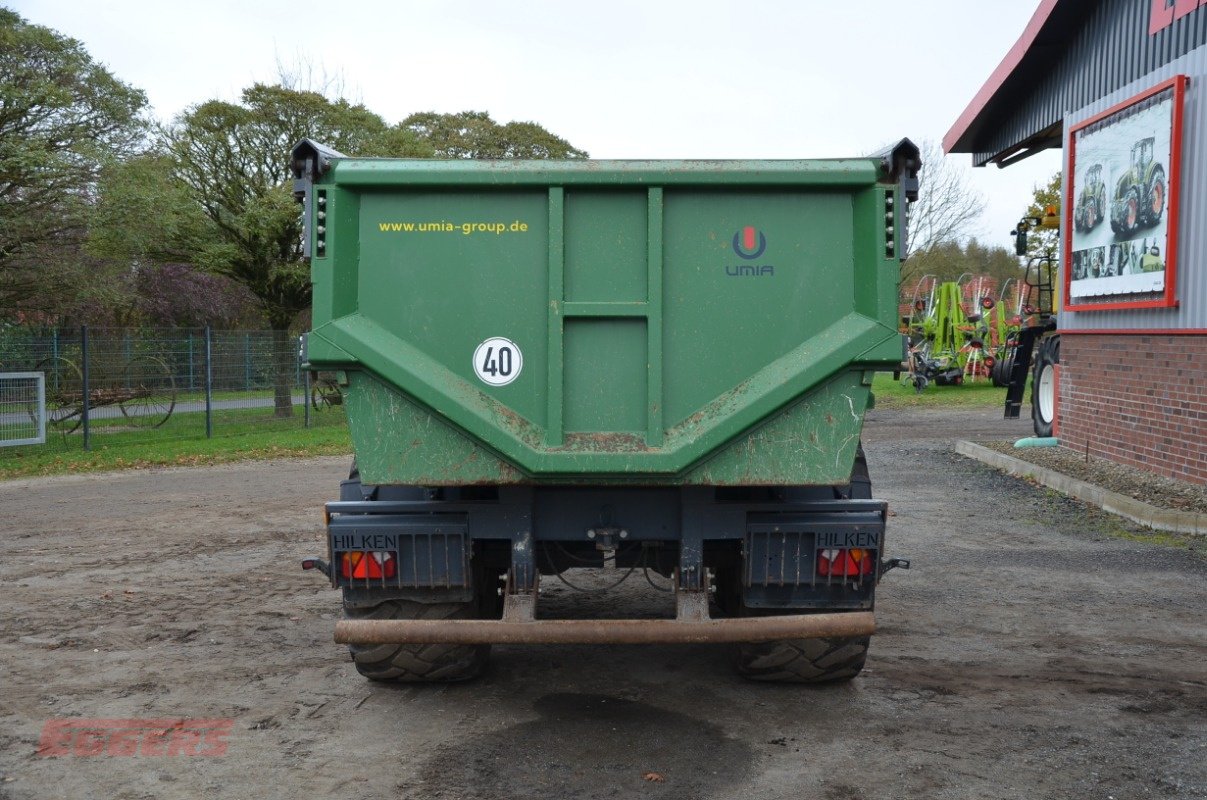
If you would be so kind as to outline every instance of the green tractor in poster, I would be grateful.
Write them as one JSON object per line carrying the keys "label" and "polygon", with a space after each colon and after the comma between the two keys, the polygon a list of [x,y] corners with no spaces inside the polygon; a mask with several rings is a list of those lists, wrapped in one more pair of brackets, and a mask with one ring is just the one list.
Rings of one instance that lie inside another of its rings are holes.
{"label": "green tractor in poster", "polygon": [[1153,227],[1161,220],[1166,200],[1166,179],[1164,166],[1155,161],[1153,155],[1155,137],[1148,137],[1135,143],[1131,151],[1131,166],[1119,179],[1116,185],[1111,212],[1111,228],[1117,234],[1123,236],[1131,235],[1140,227]]}
{"label": "green tractor in poster", "polygon": [[1098,225],[1105,216],[1106,202],[1106,188],[1102,176],[1103,165],[1095,162],[1087,171],[1077,201],[1074,211],[1074,224],[1077,231],[1082,232],[1088,232]]}

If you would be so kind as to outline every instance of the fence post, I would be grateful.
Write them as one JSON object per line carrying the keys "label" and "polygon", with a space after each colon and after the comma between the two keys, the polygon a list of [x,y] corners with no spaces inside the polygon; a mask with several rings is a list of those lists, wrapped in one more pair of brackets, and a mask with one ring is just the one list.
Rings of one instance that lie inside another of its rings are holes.
{"label": "fence post", "polygon": [[90,367],[88,333],[88,325],[81,325],[82,367],[82,411],[83,437],[83,449],[86,451],[90,450]]}
{"label": "fence post", "polygon": [[213,402],[212,393],[212,339],[211,328],[207,325],[205,329],[205,406],[206,428],[206,437],[211,439],[213,434],[212,411]]}
{"label": "fence post", "polygon": [[[303,402],[304,409],[305,427],[309,428],[311,424],[311,405],[309,400],[311,391],[310,376],[310,371],[304,371],[303,374],[304,387]],[[299,356],[299,364],[300,362],[300,354]]]}
{"label": "fence post", "polygon": [[[124,356],[126,365],[131,363],[132,346],[130,332],[126,330],[123,335],[124,341]],[[129,370],[123,370],[126,374],[125,388],[128,392],[131,388]]]}
{"label": "fence post", "polygon": [[245,334],[244,360],[245,374],[245,390],[250,392],[252,388],[251,383],[251,339],[250,334]]}
{"label": "fence post", "polygon": [[188,358],[189,392],[195,391],[194,364],[194,337],[190,330],[188,337]]}
{"label": "fence post", "polygon": [[54,327],[52,342],[52,354],[55,360],[51,362],[54,366],[53,370],[54,374],[54,389],[57,393],[59,389],[59,376],[58,359],[60,351],[60,338],[59,329]]}

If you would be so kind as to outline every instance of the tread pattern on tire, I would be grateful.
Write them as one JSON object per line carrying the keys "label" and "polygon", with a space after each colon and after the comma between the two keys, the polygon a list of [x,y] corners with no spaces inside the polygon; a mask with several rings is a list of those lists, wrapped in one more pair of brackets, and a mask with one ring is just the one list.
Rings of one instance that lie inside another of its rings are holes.
{"label": "tread pattern on tire", "polygon": [[773,682],[818,684],[850,680],[859,674],[865,663],[871,637],[853,637],[849,638],[821,638],[781,640],[739,645],[737,671],[748,679]]}
{"label": "tread pattern on tire", "polygon": [[1049,422],[1044,422],[1041,418],[1039,408],[1039,388],[1041,374],[1046,365],[1058,365],[1060,361],[1060,341],[1059,336],[1053,336],[1041,341],[1035,352],[1035,361],[1032,371],[1032,388],[1031,392],[1033,429],[1037,437],[1049,437],[1053,435],[1055,418]]}
{"label": "tread pattern on tire", "polygon": [[[461,681],[477,677],[485,668],[489,655],[490,645],[416,644],[380,644],[376,645],[350,645],[349,649],[357,670],[363,677],[377,681],[410,682]],[[345,608],[345,618],[350,619],[452,619],[477,617],[473,603],[424,603],[402,600],[387,600],[370,608]]]}
{"label": "tread pattern on tire", "polygon": [[[748,679],[770,682],[820,684],[850,680],[860,673],[864,665],[870,642],[870,637],[826,638],[794,639],[739,644],[737,651],[737,671]],[[837,493],[852,499],[872,499],[872,486],[865,453],[861,441],[858,446],[849,484]],[[742,608],[738,599],[739,613],[756,614],[767,613],[760,610]]]}

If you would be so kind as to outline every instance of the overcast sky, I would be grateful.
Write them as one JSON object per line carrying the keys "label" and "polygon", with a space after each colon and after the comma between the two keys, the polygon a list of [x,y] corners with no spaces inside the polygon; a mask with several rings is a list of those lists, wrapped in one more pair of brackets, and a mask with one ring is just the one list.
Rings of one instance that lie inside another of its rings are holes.
{"label": "overcast sky", "polygon": [[[570,0],[330,2],[259,0],[191,2],[124,0],[2,0],[30,20],[74,37],[121,79],[146,91],[157,116],[168,119],[189,105],[213,98],[236,100],[241,89],[256,81],[275,82],[279,64],[308,63],[343,81],[346,94],[395,123],[414,111],[486,110],[499,122],[531,119],[599,158],[803,158],[860,155],[898,138],[940,140],[1023,31],[1040,0],[909,0],[735,0],[574,2]],[[987,243],[1009,246],[1007,234],[1029,203],[1032,189],[1059,169],[1059,152],[1052,150],[1009,168],[970,168],[970,155],[954,155],[989,204],[977,234]]]}

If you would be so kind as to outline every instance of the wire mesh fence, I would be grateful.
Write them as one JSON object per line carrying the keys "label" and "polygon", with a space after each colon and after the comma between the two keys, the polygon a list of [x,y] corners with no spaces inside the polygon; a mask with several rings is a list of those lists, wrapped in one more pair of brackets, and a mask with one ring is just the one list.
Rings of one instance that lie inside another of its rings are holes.
{"label": "wire mesh fence", "polygon": [[0,372],[0,447],[39,444],[45,443],[45,395],[44,375],[36,372]]}
{"label": "wire mesh fence", "polygon": [[[246,432],[344,424],[341,389],[336,381],[316,381],[301,367],[296,339],[282,331],[212,331],[208,329],[113,329],[84,327],[79,329],[36,331],[20,329],[0,330],[0,372],[34,373],[43,377],[47,436],[42,447],[88,448],[111,441],[131,442],[162,439],[238,435]],[[30,419],[26,397],[0,393],[0,439],[27,430]],[[28,392],[24,384],[13,384],[12,392]],[[14,449],[0,449],[0,458]]]}

